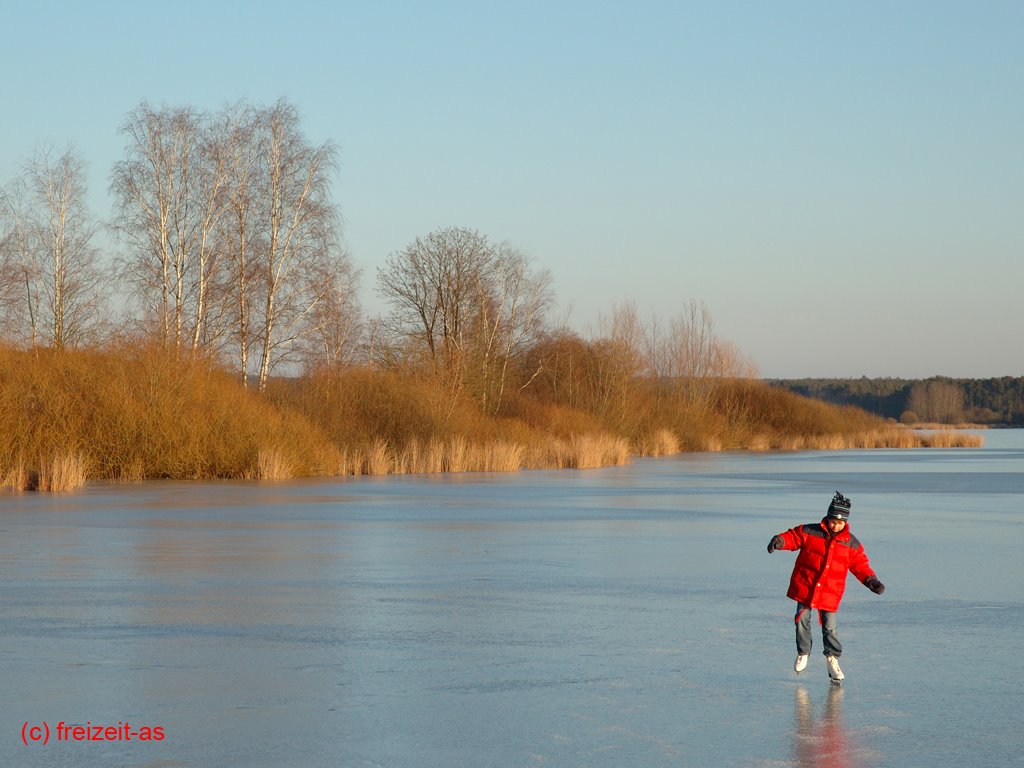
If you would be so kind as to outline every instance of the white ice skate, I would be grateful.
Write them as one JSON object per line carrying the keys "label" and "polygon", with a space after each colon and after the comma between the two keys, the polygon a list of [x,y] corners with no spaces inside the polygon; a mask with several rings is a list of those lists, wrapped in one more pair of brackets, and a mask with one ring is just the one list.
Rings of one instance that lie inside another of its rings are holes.
{"label": "white ice skate", "polygon": [[796,658],[794,664],[794,671],[798,674],[803,671],[806,667],[808,662],[809,654],[799,654]]}
{"label": "white ice skate", "polygon": [[838,662],[838,658],[834,656],[827,656],[826,659],[830,681],[833,685],[841,685],[845,677]]}

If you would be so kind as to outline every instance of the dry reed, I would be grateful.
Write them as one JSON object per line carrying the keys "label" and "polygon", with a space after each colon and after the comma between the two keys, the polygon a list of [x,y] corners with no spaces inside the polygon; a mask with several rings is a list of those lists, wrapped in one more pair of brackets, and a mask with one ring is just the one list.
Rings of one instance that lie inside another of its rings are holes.
{"label": "dry reed", "polygon": [[484,454],[485,462],[484,471],[495,472],[507,472],[518,471],[524,467],[526,454],[525,446],[517,443],[502,441],[497,441],[487,445]]}
{"label": "dry reed", "polygon": [[31,476],[23,461],[19,459],[3,474],[3,478],[0,482],[0,487],[8,488],[16,492],[22,492],[30,489],[31,485]]}
{"label": "dry reed", "polygon": [[622,438],[604,433],[592,435],[574,435],[567,442],[567,451],[563,456],[564,467],[577,469],[592,468],[621,465],[628,463],[630,456],[629,444]]}
{"label": "dry reed", "polygon": [[980,435],[961,432],[938,432],[921,436],[924,445],[928,447],[954,448],[971,447],[981,447],[984,442],[984,438]]}
{"label": "dry reed", "polygon": [[87,477],[86,461],[81,454],[69,452],[63,452],[54,455],[41,462],[37,484],[37,489],[44,492],[61,493],[77,490],[85,485]]}
{"label": "dry reed", "polygon": [[421,449],[419,440],[413,437],[404,448],[394,452],[394,468],[393,470],[395,474],[414,474],[418,473],[421,462]]}
{"label": "dry reed", "polygon": [[921,433],[901,427],[896,427],[849,434],[829,434],[794,436],[779,436],[771,438],[765,435],[757,435],[747,441],[746,447],[751,450],[825,450],[830,451],[856,449],[877,449],[888,448],[907,449],[927,447],[980,447],[983,443],[982,436],[960,432]]}
{"label": "dry reed", "polygon": [[121,483],[142,483],[146,478],[146,468],[140,456],[133,456],[127,460],[127,462],[118,467],[114,480]]}
{"label": "dry reed", "polygon": [[446,472],[464,472],[470,470],[469,460],[469,446],[468,441],[464,438],[459,436],[452,439],[446,444],[447,452],[443,465]]}
{"label": "dry reed", "polygon": [[708,437],[703,440],[703,446],[702,450],[709,452],[720,452],[724,450],[724,443],[719,437]]}
{"label": "dry reed", "polygon": [[443,443],[435,439],[429,441],[421,453],[422,468],[419,471],[423,473],[439,473],[443,471],[445,460],[445,449]]}
{"label": "dry reed", "polygon": [[645,435],[636,442],[635,451],[638,456],[656,457],[676,454],[680,452],[680,443],[677,437],[671,430],[664,428],[659,428]]}
{"label": "dry reed", "polygon": [[377,439],[369,446],[364,457],[362,474],[371,475],[386,475],[392,472],[395,465],[393,452],[387,442],[381,439]]}
{"label": "dry reed", "polygon": [[772,449],[772,442],[770,437],[764,434],[755,434],[746,442],[746,449],[754,451],[766,451]]}
{"label": "dry reed", "polygon": [[424,443],[413,437],[403,449],[394,452],[394,473],[399,474],[433,474],[444,471],[445,453],[445,447],[439,440],[429,440]]}
{"label": "dry reed", "polygon": [[334,469],[334,474],[339,476],[360,475],[363,464],[361,456],[357,451],[350,449],[344,449],[339,452],[338,460]]}
{"label": "dry reed", "polygon": [[257,459],[256,478],[262,480],[286,480],[295,477],[295,463],[279,445],[259,449]]}
{"label": "dry reed", "polygon": [[983,424],[967,423],[949,424],[925,422],[913,423],[905,425],[906,427],[917,430],[931,430],[938,431],[961,430],[978,430],[989,429],[989,425]]}

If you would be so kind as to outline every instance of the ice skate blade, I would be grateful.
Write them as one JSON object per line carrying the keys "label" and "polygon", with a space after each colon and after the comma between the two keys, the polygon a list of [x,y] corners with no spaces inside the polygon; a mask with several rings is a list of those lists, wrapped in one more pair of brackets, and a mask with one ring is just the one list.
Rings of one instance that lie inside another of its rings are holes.
{"label": "ice skate blade", "polygon": [[830,677],[829,676],[829,680],[832,685],[837,686],[842,686],[843,682],[843,680]]}

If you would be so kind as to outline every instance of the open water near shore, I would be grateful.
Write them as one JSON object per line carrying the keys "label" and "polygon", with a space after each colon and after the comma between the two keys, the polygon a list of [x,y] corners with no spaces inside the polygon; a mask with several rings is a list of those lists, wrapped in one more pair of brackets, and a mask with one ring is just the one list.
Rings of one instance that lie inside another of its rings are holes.
{"label": "open water near shore", "polygon": [[[0,495],[0,765],[249,768],[623,766],[866,767],[1008,766],[1024,764],[1024,642],[1024,432],[987,431],[985,448],[682,455],[601,470],[365,478],[277,483],[152,483],[139,486],[92,486],[77,495]],[[853,498],[851,524],[888,591],[876,597],[851,578],[839,616],[846,685],[830,687],[817,635],[809,669],[794,676],[793,603],[784,597],[794,553],[764,551],[771,535],[798,523],[819,520],[836,488]],[[60,724],[110,726],[121,741],[59,740]],[[144,741],[144,727],[162,729],[163,739]]]}

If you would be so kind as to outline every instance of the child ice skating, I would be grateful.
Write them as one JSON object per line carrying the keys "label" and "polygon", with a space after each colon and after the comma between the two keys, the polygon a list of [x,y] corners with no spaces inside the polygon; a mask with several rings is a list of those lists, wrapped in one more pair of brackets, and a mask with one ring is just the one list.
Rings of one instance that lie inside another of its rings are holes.
{"label": "child ice skating", "polygon": [[821,523],[810,523],[795,527],[773,537],[767,547],[769,553],[779,550],[799,550],[791,577],[787,596],[798,603],[795,617],[797,654],[793,669],[798,673],[805,669],[812,646],[811,614],[814,609],[818,611],[829,677],[834,684],[841,684],[844,676],[838,661],[843,649],[837,634],[837,613],[845,588],[848,571],[879,596],[885,588],[872,569],[863,546],[849,529],[848,522],[852,504],[850,500],[837,491]]}

